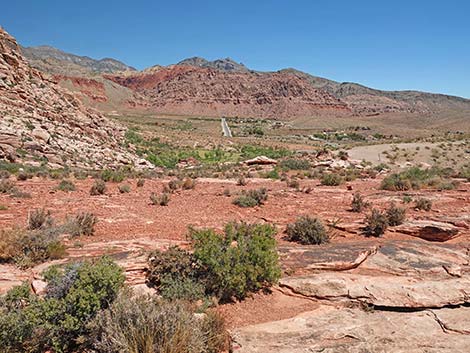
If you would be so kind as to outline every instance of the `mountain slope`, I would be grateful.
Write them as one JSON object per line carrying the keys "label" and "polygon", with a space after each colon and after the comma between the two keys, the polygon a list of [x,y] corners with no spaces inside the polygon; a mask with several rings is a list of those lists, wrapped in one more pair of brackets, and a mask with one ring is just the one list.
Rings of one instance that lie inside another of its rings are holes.
{"label": "mountain slope", "polygon": [[189,58],[182,61],[176,65],[192,66],[205,68],[209,68],[219,70],[225,72],[248,72],[250,71],[247,67],[240,63],[238,63],[231,59],[232,58],[218,59],[213,61],[209,61],[203,58],[197,57],[192,57],[194,58]]}
{"label": "mountain slope", "polygon": [[75,166],[89,168],[95,168],[122,165],[136,165],[143,163],[134,155],[124,150],[121,146],[124,131],[122,127],[108,120],[98,113],[87,108],[72,94],[48,80],[38,71],[31,68],[21,54],[20,48],[13,37],[0,27],[0,159],[23,162],[40,161],[46,162],[53,166]]}
{"label": "mountain slope", "polygon": [[345,114],[349,113],[349,108],[342,102],[325,91],[315,89],[307,82],[293,75],[278,73],[261,73],[249,72],[245,73],[229,72],[208,68],[182,65],[176,65],[168,67],[154,68],[151,72],[133,73],[127,73],[120,75],[104,75],[109,79],[124,86],[138,91],[150,99],[156,112],[178,114],[220,116],[220,115],[271,118],[288,118],[294,116],[308,116],[314,113]]}
{"label": "mountain slope", "polygon": [[129,70],[134,71],[135,69],[117,60],[109,58],[105,58],[100,60],[96,60],[86,56],[79,56],[65,52],[50,46],[38,46],[36,47],[21,47],[21,50],[24,56],[30,63],[34,67],[44,72],[55,74],[65,74],[70,75],[71,72],[84,73],[88,72],[93,73],[112,73]]}

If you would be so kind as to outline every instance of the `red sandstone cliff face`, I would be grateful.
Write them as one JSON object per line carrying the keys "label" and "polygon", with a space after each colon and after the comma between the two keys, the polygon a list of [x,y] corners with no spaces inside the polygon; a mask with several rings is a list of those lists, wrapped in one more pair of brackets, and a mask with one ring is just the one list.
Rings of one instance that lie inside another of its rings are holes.
{"label": "red sandstone cliff face", "polygon": [[[39,159],[46,160],[53,165],[65,165],[91,168],[124,164],[140,164],[139,158],[123,150],[120,143],[123,135],[123,128],[105,118],[97,112],[87,108],[72,94],[48,80],[38,71],[30,67],[22,56],[17,43],[7,32],[0,28],[0,159],[18,160],[21,158],[26,160]],[[23,151],[20,158],[18,150]]]}
{"label": "red sandstone cliff face", "polygon": [[325,113],[345,114],[350,112],[349,107],[343,102],[325,91],[314,88],[306,81],[293,75],[282,73],[245,73],[227,72],[206,68],[177,65],[168,67],[155,68],[144,72],[119,75],[105,75],[106,78],[122,85],[138,91],[151,99],[154,108],[157,112],[193,115],[213,115],[246,116],[268,118],[287,118]]}

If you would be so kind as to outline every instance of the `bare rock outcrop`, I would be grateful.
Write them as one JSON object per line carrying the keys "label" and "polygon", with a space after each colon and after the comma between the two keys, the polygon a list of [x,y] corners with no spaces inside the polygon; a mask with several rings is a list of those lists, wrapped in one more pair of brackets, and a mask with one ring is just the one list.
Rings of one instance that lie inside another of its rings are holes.
{"label": "bare rock outcrop", "polygon": [[141,161],[134,155],[121,147],[121,141],[124,132],[121,126],[107,119],[95,111],[86,108],[74,95],[45,78],[42,73],[30,67],[21,54],[20,48],[14,38],[0,27],[0,159],[27,161],[32,159],[45,161],[54,164],[92,168],[98,168],[106,166],[130,165],[146,167],[151,165]]}

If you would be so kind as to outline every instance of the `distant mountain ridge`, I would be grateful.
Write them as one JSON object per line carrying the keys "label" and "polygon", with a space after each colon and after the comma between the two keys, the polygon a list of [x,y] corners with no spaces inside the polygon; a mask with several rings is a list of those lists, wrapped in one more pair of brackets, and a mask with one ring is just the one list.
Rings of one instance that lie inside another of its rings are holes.
{"label": "distant mountain ridge", "polygon": [[58,67],[54,70],[49,69],[49,71],[56,71],[54,74],[62,74],[64,70],[74,69],[74,67],[70,68],[69,65],[81,67],[94,73],[112,73],[129,70],[132,71],[136,71],[136,69],[112,58],[94,59],[87,56],[80,56],[68,53],[53,47],[44,45],[46,46],[26,47],[20,47],[23,54],[33,67],[37,67],[39,69],[44,69],[44,65],[41,61],[49,62],[53,69],[54,67],[53,61],[56,61],[58,66],[63,63],[66,63],[65,67],[60,68]]}
{"label": "distant mountain ridge", "polygon": [[[355,83],[339,82],[316,76],[291,68],[281,70],[274,72],[259,72],[250,69],[243,64],[228,58],[211,61],[201,57],[191,57],[169,66],[154,65],[140,72],[121,62],[110,58],[98,60],[67,53],[49,46],[22,48],[24,54],[32,66],[42,71],[54,75],[60,83],[74,77],[102,81],[102,83],[72,79],[73,87],[69,82],[67,87],[73,90],[77,90],[95,102],[100,101],[104,106],[112,101],[122,101],[128,107],[145,107],[164,113],[198,115],[257,116],[263,118],[289,118],[313,116],[319,114],[371,116],[390,113],[428,114],[441,111],[454,111],[467,120],[470,115],[470,100],[459,97],[415,91],[386,91],[374,89]],[[103,84],[114,89],[119,99],[113,99],[112,95],[101,89],[99,97],[96,90],[89,88]],[[125,88],[130,91],[121,91],[118,87]]]}
{"label": "distant mountain ridge", "polygon": [[213,61],[210,61],[204,58],[198,57],[191,57],[193,58],[188,58],[179,62],[177,65],[185,65],[199,67],[210,68],[215,69],[226,72],[248,72],[251,70],[241,63],[236,62],[230,58],[221,59],[217,59]]}

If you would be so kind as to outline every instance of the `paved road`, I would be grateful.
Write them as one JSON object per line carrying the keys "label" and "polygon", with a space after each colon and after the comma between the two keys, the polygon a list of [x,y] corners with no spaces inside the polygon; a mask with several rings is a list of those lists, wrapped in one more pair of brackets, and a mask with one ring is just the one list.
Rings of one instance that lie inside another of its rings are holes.
{"label": "paved road", "polygon": [[225,118],[222,118],[221,121],[222,129],[224,137],[232,137],[232,134],[230,129],[227,123]]}

